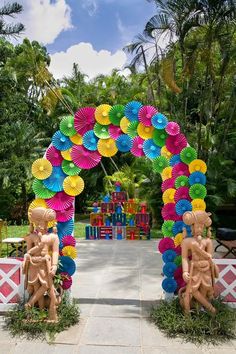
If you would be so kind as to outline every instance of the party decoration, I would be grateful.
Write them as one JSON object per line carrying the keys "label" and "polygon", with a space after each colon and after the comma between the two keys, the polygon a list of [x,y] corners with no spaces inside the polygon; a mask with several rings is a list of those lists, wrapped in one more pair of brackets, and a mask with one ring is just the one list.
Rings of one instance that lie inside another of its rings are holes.
{"label": "party decoration", "polygon": [[108,129],[109,136],[113,139],[115,139],[116,140],[122,133],[122,129],[121,131],[120,127],[116,126],[112,124],[111,124]]}
{"label": "party decoration", "polygon": [[176,235],[180,233],[182,233],[183,229],[185,226],[185,225],[183,221],[176,221],[173,227],[173,231],[174,235]]}
{"label": "party decoration", "polygon": [[128,126],[127,130],[127,134],[132,138],[136,137],[138,135],[137,131],[138,123],[139,125],[138,121],[133,121],[135,122],[131,122]]}
{"label": "party decoration", "polygon": [[63,237],[61,241],[64,247],[65,246],[71,246],[75,247],[76,243],[76,241],[74,237],[70,235],[67,235],[63,236]]}
{"label": "party decoration", "polygon": [[106,104],[101,104],[103,105],[98,106],[95,111],[95,118],[97,122],[103,125],[109,125],[111,122],[109,117],[109,113],[112,107],[110,105]]}
{"label": "party decoration", "polygon": [[58,167],[53,167],[53,169],[52,173],[47,179],[43,180],[43,184],[49,189],[54,192],[59,192],[63,190],[63,182],[66,176],[66,175],[61,168],[62,167],[56,166]]}
{"label": "party decoration", "polygon": [[160,130],[154,129],[153,133],[153,137],[152,137],[155,143],[156,144],[161,147],[165,146],[166,140],[166,139],[168,135],[165,130]]}
{"label": "party decoration", "polygon": [[162,258],[164,263],[173,262],[175,259],[177,255],[175,251],[171,249],[167,250],[163,253]]}
{"label": "party decoration", "polygon": [[161,229],[164,236],[165,237],[172,237],[173,235],[173,231],[174,221],[170,220],[166,220],[166,222],[165,220],[162,226],[162,229]]}
{"label": "party decoration", "polygon": [[67,256],[73,258],[71,259],[75,259],[77,256],[77,251],[75,247],[71,246],[65,246],[64,248],[63,246],[62,252],[63,256]]}
{"label": "party decoration", "polygon": [[181,162],[173,166],[172,172],[172,176],[175,178],[176,178],[180,176],[189,176],[189,172],[188,165],[185,164]]}
{"label": "party decoration", "polygon": [[205,198],[207,194],[206,187],[204,185],[200,184],[194,184],[190,187],[189,191],[190,197],[193,199],[203,199]]}
{"label": "party decoration", "polygon": [[32,188],[36,196],[40,198],[46,199],[50,198],[54,196],[56,192],[54,192],[45,187],[42,181],[42,180],[35,179],[33,183]]}
{"label": "party decoration", "polygon": [[166,251],[170,249],[174,249],[175,247],[173,239],[169,238],[170,237],[165,237],[160,240],[158,245],[158,249],[162,255],[165,251]]}
{"label": "party decoration", "polygon": [[123,118],[125,114],[124,113],[124,106],[122,105],[116,105],[112,107],[109,112],[109,117],[112,124],[119,127],[120,126],[120,122],[122,118]]}
{"label": "party decoration", "polygon": [[183,215],[186,211],[190,211],[192,210],[192,206],[190,202],[189,201],[185,199],[183,199],[179,200],[176,204],[176,213],[179,215]]}
{"label": "party decoration", "polygon": [[39,207],[47,208],[47,205],[44,199],[41,198],[37,198],[31,202],[28,209],[29,213],[32,209]]}
{"label": "party decoration", "polygon": [[151,139],[153,134],[154,128],[152,127],[146,126],[141,123],[140,122],[137,128],[138,135],[143,139],[145,140],[150,139]]}
{"label": "party decoration", "polygon": [[164,220],[172,220],[174,221],[178,219],[178,215],[176,213],[175,207],[175,203],[168,203],[164,205],[161,211],[162,216]]}
{"label": "party decoration", "polygon": [[[47,149],[46,154],[46,159],[50,161],[53,167],[54,166],[60,166],[63,160],[63,158],[60,151],[53,146],[51,146]],[[49,177],[48,175],[47,177]]]}
{"label": "party decoration", "polygon": [[170,159],[170,165],[173,166],[181,162],[180,156],[178,153],[177,155],[173,155]]}
{"label": "party decoration", "polygon": [[68,235],[72,233],[74,225],[74,223],[72,219],[69,220],[65,222],[59,222],[57,223],[57,227],[58,235],[60,240],[66,235]]}
{"label": "party decoration", "polygon": [[132,122],[134,121],[138,121],[138,115],[140,108],[141,110],[142,104],[140,102],[136,101],[130,101],[125,107],[125,112],[124,110],[125,115],[128,119],[128,120]]}
{"label": "party decoration", "polygon": [[82,139],[83,139],[81,135],[77,133],[77,134],[74,135],[70,137],[70,139],[72,142],[73,143],[77,145],[82,145]]}
{"label": "party decoration", "polygon": [[62,286],[63,290],[67,290],[71,287],[72,283],[72,278],[69,274],[65,272],[61,272],[60,274],[62,281]]}
{"label": "party decoration", "polygon": [[79,176],[70,176],[66,177],[63,183],[63,186],[65,193],[71,196],[76,196],[80,194],[84,189],[84,183],[83,179]]}
{"label": "party decoration", "polygon": [[81,170],[80,168],[75,165],[73,161],[69,161],[65,160],[62,163],[62,168],[63,172],[67,175],[73,176],[78,175]]}
{"label": "party decoration", "polygon": [[168,150],[166,146],[163,146],[161,149],[161,155],[167,158],[168,160],[172,157],[172,153]]}
{"label": "party decoration", "polygon": [[196,171],[198,172],[194,172],[190,174],[189,179],[189,183],[191,187],[194,184],[200,184],[205,185],[206,183],[206,178],[205,174],[202,173],[202,172]]}
{"label": "party decoration", "polygon": [[193,199],[191,203],[192,205],[192,210],[195,211],[205,211],[206,209],[206,204],[203,199],[194,199],[194,201]]}
{"label": "party decoration", "polygon": [[161,129],[161,130],[165,128],[168,122],[168,120],[163,114],[159,113],[158,113],[154,115],[151,120],[153,126],[157,129]]}
{"label": "party decoration", "polygon": [[61,154],[64,159],[68,161],[72,161],[71,152],[72,152],[72,148],[69,149],[64,151],[61,151]]}
{"label": "party decoration", "polygon": [[175,201],[175,196],[176,190],[171,188],[170,189],[166,189],[163,193],[162,197],[164,204],[170,203],[174,203]]}
{"label": "party decoration", "polygon": [[170,122],[166,125],[165,129],[168,134],[168,135],[175,136],[179,134],[180,132],[180,128],[178,124],[179,123],[174,122]]}
{"label": "party decoration", "polygon": [[182,233],[178,233],[175,237],[174,239],[174,243],[176,247],[181,245],[183,238],[183,234]]}
{"label": "party decoration", "polygon": [[181,160],[183,162],[187,164],[189,164],[194,160],[197,158],[197,152],[194,148],[190,147],[187,147],[183,149],[180,154]]}
{"label": "party decoration", "polygon": [[46,203],[48,207],[53,209],[57,211],[62,211],[69,208],[72,204],[74,201],[74,197],[72,197],[68,195],[63,191],[58,193],[53,197],[49,199],[46,200],[45,205]]}
{"label": "party decoration", "polygon": [[101,155],[105,157],[110,157],[114,156],[117,152],[118,151],[115,140],[113,139],[100,139],[98,142],[98,150]]}
{"label": "party decoration", "polygon": [[189,188],[187,187],[181,187],[177,189],[175,195],[174,200],[175,198],[175,202],[177,202],[181,199],[184,199],[191,200],[190,196],[189,195]]}
{"label": "party decoration", "polygon": [[153,161],[153,168],[155,172],[157,172],[161,173],[163,170],[165,168],[169,166],[169,162],[167,158],[163,156],[160,156],[156,158]]}
{"label": "party decoration", "polygon": [[182,150],[184,148],[187,146],[187,140],[185,136],[181,133],[174,136],[169,136],[166,140],[166,145],[168,150],[173,154],[179,154]]}
{"label": "party decoration", "polygon": [[52,143],[55,148],[62,151],[65,150],[67,150],[73,146],[73,144],[71,140],[66,136],[59,131],[58,131],[53,135],[52,139]]}
{"label": "party decoration", "polygon": [[95,122],[95,118],[94,116],[95,112],[95,108],[91,107],[85,107],[80,109],[75,113],[74,124],[75,128],[77,132],[78,133],[83,136],[85,132],[86,132],[93,129]]}
{"label": "party decoration", "polygon": [[177,268],[177,265],[173,262],[168,262],[164,265],[163,269],[163,273],[165,276],[170,278],[174,276],[174,273]]}
{"label": "party decoration", "polygon": [[146,106],[144,106],[139,110],[138,115],[139,120],[143,125],[148,126],[152,126],[152,122],[151,120],[153,116],[153,115],[157,113],[157,109],[155,107],[148,105]]}
{"label": "party decoration", "polygon": [[143,146],[144,140],[138,136],[133,139],[132,149],[131,147],[131,152],[133,155],[138,157],[145,156],[143,149]]}
{"label": "party decoration", "polygon": [[132,146],[132,140],[128,135],[124,134],[122,134],[122,135],[118,137],[116,141],[116,145],[119,151],[123,152],[127,152],[130,151],[130,150]]}
{"label": "party decoration", "polygon": [[129,124],[130,126],[130,121],[125,117],[123,117],[120,122],[120,127],[122,131],[122,132],[126,134],[128,130]]}
{"label": "party decoration", "polygon": [[72,148],[72,152],[71,154],[73,162],[80,168],[83,169],[90,169],[96,166],[100,163],[101,159],[101,155],[96,151],[90,151],[85,148],[82,146],[75,146]]}
{"label": "party decoration", "polygon": [[177,255],[175,259],[174,258],[174,262],[178,267],[181,266],[182,262],[182,256],[181,255]]}
{"label": "party decoration", "polygon": [[59,269],[60,273],[67,273],[71,276],[75,273],[76,267],[75,263],[72,258],[71,258],[67,256],[60,256],[59,259]]}
{"label": "party decoration", "polygon": [[172,177],[172,167],[165,167],[161,173],[161,176],[163,181]]}
{"label": "party decoration", "polygon": [[187,176],[180,176],[176,178],[175,183],[175,188],[177,188],[177,189],[181,187],[185,187],[183,186],[188,187],[189,185],[189,180]]}
{"label": "party decoration", "polygon": [[38,159],[33,162],[31,170],[32,170],[32,175],[36,178],[40,180],[44,180],[49,177],[52,173],[52,168],[53,170],[52,164],[47,159],[41,158],[42,159]]}
{"label": "party decoration", "polygon": [[84,147],[91,151],[93,151],[97,150],[97,145],[98,139],[95,135],[93,131],[94,130],[90,130],[85,133],[83,137],[83,143]]}
{"label": "party decoration", "polygon": [[72,205],[67,209],[59,211],[56,211],[56,220],[59,222],[64,222],[68,221],[73,217],[74,213],[74,208]]}
{"label": "party decoration", "polygon": [[162,286],[163,290],[167,293],[174,293],[176,291],[177,287],[177,283],[175,279],[169,278],[165,278],[162,282]]}
{"label": "party decoration", "polygon": [[156,157],[160,156],[160,147],[159,147],[154,143],[153,139],[147,139],[149,140],[144,141],[143,148],[144,152],[147,157],[151,159],[155,159]]}
{"label": "party decoration", "polygon": [[197,172],[202,172],[204,174],[206,173],[207,169],[206,163],[202,160],[198,159],[196,159],[192,161],[191,162],[189,165],[189,171],[190,173]]}
{"label": "party decoration", "polygon": [[110,138],[109,127],[108,125],[102,125],[98,123],[96,123],[94,127],[94,133],[97,137],[102,139],[106,139]]}
{"label": "party decoration", "polygon": [[74,117],[72,116],[67,116],[63,117],[60,123],[60,130],[65,136],[69,136],[70,137],[76,134],[76,131],[74,127]]}

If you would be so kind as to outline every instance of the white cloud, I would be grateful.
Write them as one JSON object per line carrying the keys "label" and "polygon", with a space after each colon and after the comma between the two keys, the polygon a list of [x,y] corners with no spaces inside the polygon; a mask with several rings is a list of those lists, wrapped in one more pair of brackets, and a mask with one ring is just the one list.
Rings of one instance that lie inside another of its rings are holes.
{"label": "white cloud", "polygon": [[49,0],[18,0],[19,3],[23,5],[24,10],[21,15],[18,16],[18,20],[22,22],[25,26],[26,30],[24,36],[28,37],[31,40],[36,40],[46,45],[47,44],[53,43],[58,36],[61,32],[72,28],[71,17],[71,9],[65,0],[55,0],[52,2]]}
{"label": "white cloud", "polygon": [[126,55],[123,51],[119,50],[113,54],[109,51],[105,50],[96,51],[90,43],[81,42],[68,48],[66,52],[58,52],[52,55],[51,54],[51,58],[50,71],[53,73],[54,77],[58,79],[71,74],[72,70],[73,63],[78,63],[80,70],[84,73],[88,75],[89,79],[93,78],[100,74],[109,75],[114,68],[122,69],[127,59]]}
{"label": "white cloud", "polygon": [[93,16],[96,12],[98,8],[98,5],[96,0],[82,0],[82,7],[87,10],[90,16]]}

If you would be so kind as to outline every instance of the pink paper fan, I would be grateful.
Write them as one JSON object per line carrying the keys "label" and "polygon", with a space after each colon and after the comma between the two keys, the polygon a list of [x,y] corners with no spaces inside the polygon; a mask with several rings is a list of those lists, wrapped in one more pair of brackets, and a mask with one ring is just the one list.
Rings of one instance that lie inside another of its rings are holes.
{"label": "pink paper fan", "polygon": [[78,133],[83,136],[86,132],[93,129],[95,122],[95,118],[94,114],[96,109],[92,107],[85,107],[80,109],[75,113],[75,117],[74,122],[75,128]]}
{"label": "pink paper fan", "polygon": [[151,126],[152,124],[151,119],[158,111],[155,107],[147,105],[148,106],[144,106],[140,109],[138,114],[139,120],[143,125],[147,126]]}
{"label": "pink paper fan", "polygon": [[169,151],[173,154],[179,154],[182,150],[184,148],[187,146],[187,140],[183,133],[181,133],[174,136],[169,136],[166,140],[166,146]]}
{"label": "pink paper fan", "polygon": [[177,290],[178,290],[186,286],[186,284],[184,280],[182,279],[184,278],[178,278],[176,279],[177,285]]}
{"label": "pink paper fan", "polygon": [[62,210],[57,211],[56,214],[56,220],[59,222],[65,222],[69,220],[73,217],[74,212],[74,208],[72,204],[69,208]]}
{"label": "pink paper fan", "polygon": [[67,246],[71,246],[75,247],[76,243],[76,241],[74,237],[70,235],[65,235],[64,237],[63,235],[62,242],[62,243],[64,247]]}
{"label": "pink paper fan", "polygon": [[121,128],[112,124],[111,124],[108,129],[108,130],[110,137],[116,140],[123,132],[122,132]]}
{"label": "pink paper fan", "polygon": [[46,200],[46,202],[49,208],[51,208],[57,211],[62,211],[62,210],[70,208],[75,198],[66,194],[63,190],[62,192],[58,192],[55,196],[51,198]]}
{"label": "pink paper fan", "polygon": [[54,146],[50,146],[47,150],[46,152],[46,156],[47,160],[49,160],[53,166],[60,166],[63,160],[63,156],[62,158],[60,151],[55,148]]}
{"label": "pink paper fan", "polygon": [[181,199],[185,199],[191,201],[191,199],[189,195],[189,188],[187,187],[181,187],[177,189],[174,197],[175,201],[176,202],[177,202]]}
{"label": "pink paper fan", "polygon": [[175,221],[180,217],[176,214],[175,207],[175,203],[168,203],[164,205],[161,211],[162,216],[164,220],[171,220]]}
{"label": "pink paper fan", "polygon": [[182,274],[183,270],[182,271],[182,266],[178,267],[174,272],[174,278],[177,279],[181,279],[182,278]]}
{"label": "pink paper fan", "polygon": [[166,131],[169,135],[174,136],[175,136],[180,133],[180,128],[178,124],[179,123],[173,122],[169,122],[165,128]]}
{"label": "pink paper fan", "polygon": [[65,290],[69,289],[71,287],[72,283],[72,278],[69,274],[65,272],[61,272],[60,274],[62,278],[62,288]]}
{"label": "pink paper fan", "polygon": [[171,177],[173,178],[166,179],[166,180],[162,182],[161,187],[162,192],[163,192],[168,189],[173,188],[175,188],[175,178]]}
{"label": "pink paper fan", "polygon": [[100,163],[101,159],[101,155],[97,152],[99,151],[90,151],[85,148],[82,146],[74,146],[72,149],[71,156],[73,161],[76,165],[77,166],[82,169],[91,169]]}
{"label": "pink paper fan", "polygon": [[161,239],[158,245],[158,250],[163,254],[166,250],[173,249],[175,248],[173,239],[169,238],[170,237],[166,237]]}
{"label": "pink paper fan", "polygon": [[182,249],[181,251],[181,246],[180,245],[174,248],[174,249],[177,255],[181,255]]}
{"label": "pink paper fan", "polygon": [[138,136],[134,138],[133,141],[132,147],[130,151],[131,151],[131,153],[135,156],[140,157],[145,155],[143,149],[143,144],[144,140],[140,137],[138,137]]}
{"label": "pink paper fan", "polygon": [[175,178],[180,177],[178,176],[183,176],[183,175],[188,177],[190,175],[188,165],[184,164],[186,163],[180,162],[179,163],[173,166],[172,172],[172,176]]}

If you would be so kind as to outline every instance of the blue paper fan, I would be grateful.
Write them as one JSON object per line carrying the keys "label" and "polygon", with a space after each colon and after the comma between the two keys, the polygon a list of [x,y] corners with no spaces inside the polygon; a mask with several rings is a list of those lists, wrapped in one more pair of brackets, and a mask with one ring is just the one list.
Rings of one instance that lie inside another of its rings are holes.
{"label": "blue paper fan", "polygon": [[67,256],[60,256],[59,259],[59,271],[60,273],[65,272],[69,274],[71,276],[75,273],[76,269],[76,265],[73,259]]}
{"label": "blue paper fan", "polygon": [[123,134],[119,136],[116,141],[116,145],[119,151],[123,152],[127,152],[130,151],[130,150],[132,146],[132,140],[128,135],[124,134]]}
{"label": "blue paper fan", "polygon": [[204,174],[201,172],[197,171],[190,174],[189,179],[189,183],[192,187],[193,184],[200,184],[205,185],[206,183],[206,178],[205,174]]}
{"label": "blue paper fan", "polygon": [[59,150],[64,151],[70,149],[73,145],[72,141],[66,136],[59,131],[56,131],[52,138],[52,145]]}
{"label": "blue paper fan", "polygon": [[83,137],[83,143],[84,147],[91,151],[96,151],[97,149],[97,145],[98,139],[95,135],[93,131],[94,130],[90,130],[85,133]]}
{"label": "blue paper fan", "polygon": [[182,215],[186,212],[188,211],[192,211],[192,206],[191,202],[185,199],[180,199],[182,200],[179,200],[176,204],[175,208],[176,212],[178,215]]}
{"label": "blue paper fan", "polygon": [[176,221],[174,225],[173,226],[173,231],[174,235],[177,235],[178,233],[182,233],[184,225],[184,222],[182,221]]}
{"label": "blue paper fan", "polygon": [[164,263],[173,262],[174,262],[174,260],[177,255],[177,254],[174,250],[170,249],[168,250],[166,250],[162,255],[162,259]]}
{"label": "blue paper fan", "polygon": [[164,129],[168,123],[168,120],[165,115],[161,114],[162,113],[158,113],[154,115],[151,120],[152,121],[152,125],[157,129]]}
{"label": "blue paper fan", "polygon": [[173,166],[176,164],[181,162],[180,156],[178,153],[177,155],[173,155],[170,160],[170,165]]}
{"label": "blue paper fan", "polygon": [[138,121],[138,115],[139,111],[142,106],[142,104],[140,102],[136,101],[130,101],[125,107],[125,115],[131,122],[136,121]]}
{"label": "blue paper fan", "polygon": [[145,154],[148,158],[153,159],[158,158],[156,157],[160,156],[161,151],[160,147],[155,144],[153,140],[154,139],[147,139],[143,144],[143,150]]}
{"label": "blue paper fan", "polygon": [[166,277],[170,278],[174,276],[174,273],[177,268],[177,265],[173,262],[167,262],[163,267],[163,273]]}
{"label": "blue paper fan", "polygon": [[176,291],[177,287],[177,283],[175,279],[171,278],[165,278],[162,282],[162,287],[165,292],[170,293],[174,293]]}
{"label": "blue paper fan", "polygon": [[71,235],[73,231],[74,226],[74,222],[73,219],[71,219],[65,222],[58,222],[57,225],[57,231],[60,241],[64,236],[68,235]]}
{"label": "blue paper fan", "polygon": [[64,180],[67,176],[63,171],[61,167],[59,166],[54,166],[53,169],[52,173],[47,179],[43,180],[43,184],[50,190],[54,192],[58,192],[63,191],[63,184]]}

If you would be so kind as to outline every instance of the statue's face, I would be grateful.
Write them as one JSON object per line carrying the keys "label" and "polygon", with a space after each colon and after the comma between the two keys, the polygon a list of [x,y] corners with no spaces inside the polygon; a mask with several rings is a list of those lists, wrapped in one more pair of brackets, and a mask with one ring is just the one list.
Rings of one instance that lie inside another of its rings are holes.
{"label": "statue's face", "polygon": [[201,236],[203,236],[204,228],[204,224],[200,223],[194,223],[192,226],[193,235],[196,237]]}
{"label": "statue's face", "polygon": [[41,219],[42,220],[34,220],[35,230],[38,232],[42,232],[46,230],[47,230],[47,222],[45,222],[45,221]]}

